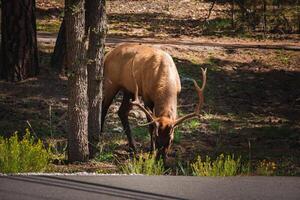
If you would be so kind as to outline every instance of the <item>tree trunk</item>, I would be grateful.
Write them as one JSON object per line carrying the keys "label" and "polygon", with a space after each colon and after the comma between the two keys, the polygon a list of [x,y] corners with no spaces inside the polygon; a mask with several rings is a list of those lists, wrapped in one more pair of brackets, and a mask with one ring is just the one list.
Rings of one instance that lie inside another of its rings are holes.
{"label": "tree trunk", "polygon": [[235,3],[234,0],[232,0],[231,3],[231,24],[233,31],[235,29],[234,14],[235,11],[233,10],[235,9],[234,4]]}
{"label": "tree trunk", "polygon": [[267,29],[267,5],[265,4],[267,4],[266,0],[263,0],[263,27],[264,37],[266,35]]}
{"label": "tree trunk", "polygon": [[60,28],[57,38],[55,46],[54,51],[51,57],[51,66],[52,68],[57,70],[60,73],[64,75],[67,69],[66,62],[66,32],[65,23],[65,19],[63,19]]}
{"label": "tree trunk", "polygon": [[0,72],[1,78],[11,81],[18,81],[23,80],[29,77],[35,76],[39,73],[37,43],[36,32],[35,4],[35,0],[1,0],[2,6],[1,26],[2,34],[1,42],[2,41],[1,47],[2,53]]}
{"label": "tree trunk", "polygon": [[298,34],[300,34],[300,1],[298,0],[297,1],[297,12],[298,26]]}
{"label": "tree trunk", "polygon": [[[61,24],[57,38],[55,46],[53,53],[51,57],[51,67],[56,70],[61,74],[66,75],[67,68],[66,61],[66,33],[65,22],[65,18],[64,18]],[[89,24],[91,20],[87,18],[94,16],[89,16],[87,10],[89,10],[87,2],[85,2],[85,11],[86,9],[85,16],[85,31],[86,35],[88,35],[87,31],[90,26]]]}
{"label": "tree trunk", "polygon": [[101,117],[102,97],[103,75],[103,66],[105,45],[106,31],[107,31],[106,14],[105,6],[106,2],[105,0],[100,0],[96,1],[92,0],[86,0],[87,7],[87,11],[88,15],[86,15],[89,22],[88,23],[89,28],[86,30],[89,34],[88,61],[88,87],[89,107],[88,126],[90,158],[94,156],[97,151],[97,144],[99,143],[99,139],[101,127]]}
{"label": "tree trunk", "polygon": [[68,74],[68,89],[69,103],[68,110],[69,122],[68,145],[68,158],[70,162],[79,161],[87,161],[89,156],[88,143],[88,108],[87,85],[86,51],[85,46],[85,17],[84,0],[66,0],[66,14],[65,18],[66,22],[66,42]]}

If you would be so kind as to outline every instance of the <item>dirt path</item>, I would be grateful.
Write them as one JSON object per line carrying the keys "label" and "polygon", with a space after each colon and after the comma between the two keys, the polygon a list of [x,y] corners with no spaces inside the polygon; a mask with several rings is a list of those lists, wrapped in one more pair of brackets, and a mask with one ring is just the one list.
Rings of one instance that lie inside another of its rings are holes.
{"label": "dirt path", "polygon": [[[209,39],[204,38],[196,39],[172,39],[164,40],[166,39],[146,38],[133,38],[135,37],[129,38],[117,38],[107,37],[107,45],[111,46],[115,46],[116,44],[126,42],[151,44],[176,46],[193,47],[193,48],[198,47],[218,47],[228,49],[271,49],[276,50],[276,49],[296,51],[300,51],[300,42],[277,42],[271,41],[255,42],[244,40],[233,41],[225,39],[222,42],[222,39],[216,41],[212,41]],[[38,33],[38,41],[44,43],[55,43],[57,35],[56,34],[42,33]]]}

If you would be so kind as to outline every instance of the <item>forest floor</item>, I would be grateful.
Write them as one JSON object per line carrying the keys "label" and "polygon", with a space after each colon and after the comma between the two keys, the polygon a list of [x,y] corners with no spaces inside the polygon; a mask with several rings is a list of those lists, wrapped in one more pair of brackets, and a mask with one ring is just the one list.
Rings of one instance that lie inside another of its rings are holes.
{"label": "forest floor", "polygon": [[[192,120],[181,125],[175,132],[175,140],[171,151],[178,161],[185,163],[193,161],[198,155],[216,157],[222,153],[240,155],[245,159],[249,159],[253,166],[259,166],[263,163],[275,163],[276,167],[273,174],[282,175],[300,175],[300,45],[299,35],[273,35],[263,36],[259,34],[232,34],[232,32],[221,32],[199,31],[199,19],[205,17],[210,4],[193,1],[145,1],[117,1],[108,1],[108,9],[109,28],[107,46],[108,51],[120,42],[142,42],[152,44],[163,49],[171,54],[175,62],[181,78],[182,88],[178,103],[179,115],[193,111],[194,104],[197,100],[191,79],[201,80],[200,67],[208,67],[208,81],[205,93],[206,100],[201,120]],[[55,40],[61,20],[63,6],[60,0],[37,0],[37,12],[39,39],[40,63],[41,71],[39,76],[17,83],[0,82],[0,126],[1,134],[8,135],[16,131],[23,132],[26,127],[31,128],[38,136],[49,142],[54,143],[58,152],[65,154],[66,143],[67,78],[59,75],[51,69],[49,63]],[[59,158],[55,160],[52,170],[64,172],[69,171],[80,171],[113,172],[117,171],[118,162],[123,162],[128,156],[128,148],[121,124],[116,113],[122,96],[118,95],[110,109],[105,125],[105,129],[99,147],[100,154],[95,160],[87,164],[67,165]],[[134,109],[130,114],[130,120],[135,138],[141,151],[145,152],[149,145],[150,139],[146,128],[137,127],[137,122],[145,119],[142,113]],[[226,5],[218,5],[212,15],[212,20],[218,19],[219,14],[227,10]]]}

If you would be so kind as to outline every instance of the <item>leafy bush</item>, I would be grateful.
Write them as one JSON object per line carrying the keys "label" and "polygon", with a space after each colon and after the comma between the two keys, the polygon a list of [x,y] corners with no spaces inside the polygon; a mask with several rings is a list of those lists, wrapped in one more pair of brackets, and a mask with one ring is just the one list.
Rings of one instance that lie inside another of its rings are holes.
{"label": "leafy bush", "polygon": [[263,160],[259,162],[257,167],[256,172],[258,175],[262,175],[267,176],[275,175],[275,174],[277,167],[275,162],[267,161],[268,160]]}
{"label": "leafy bush", "polygon": [[212,161],[207,155],[205,160],[202,160],[200,156],[199,155],[196,161],[197,162],[192,163],[191,166],[193,174],[193,175],[200,176],[234,176],[244,172],[245,172],[246,167],[242,166],[241,159],[239,156],[236,160],[233,155],[229,155],[225,156],[222,154],[221,155],[217,157],[215,161]]}
{"label": "leafy bush", "polygon": [[114,156],[113,152],[103,152],[99,154],[98,157],[97,156],[95,160],[101,162],[109,162],[113,161],[114,157]]}
{"label": "leafy bush", "polygon": [[178,132],[180,131],[176,129],[174,133],[174,139],[173,140],[174,144],[179,144],[182,138],[182,136],[180,132]]}
{"label": "leafy bush", "polygon": [[22,140],[19,140],[16,132],[10,139],[5,139],[2,137],[0,137],[0,173],[7,173],[30,172],[35,172],[42,171],[47,167],[49,155],[48,152],[44,147],[43,143],[39,140],[35,142],[33,137],[30,133],[28,129],[26,129],[26,133]]}
{"label": "leafy bush", "polygon": [[147,153],[140,155],[139,158],[135,158],[131,159],[121,166],[121,171],[126,174],[137,174],[156,175],[163,175],[165,172],[165,170],[162,159],[156,160],[156,158],[155,154],[152,154]]}

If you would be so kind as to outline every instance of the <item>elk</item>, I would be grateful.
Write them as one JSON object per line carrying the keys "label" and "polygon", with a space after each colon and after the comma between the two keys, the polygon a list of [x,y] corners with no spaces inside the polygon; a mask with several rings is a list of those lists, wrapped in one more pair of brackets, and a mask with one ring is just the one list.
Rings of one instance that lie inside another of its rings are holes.
{"label": "elk", "polygon": [[[118,113],[120,119],[127,137],[129,146],[131,150],[135,151],[135,142],[132,136],[128,120],[128,115],[133,106],[136,106],[145,113],[148,121],[145,125],[149,125],[149,129],[151,140],[151,150],[158,150],[157,156],[162,156],[165,161],[174,137],[174,129],[181,123],[186,120],[200,116],[200,109],[202,108],[204,100],[203,92],[206,84],[206,70],[202,69],[203,81],[201,89],[197,84],[195,80],[193,80],[198,96],[199,100],[194,112],[181,117],[177,119],[177,96],[181,90],[180,78],[173,60],[169,54],[157,48],[142,44],[133,44],[125,43],[118,46],[105,56],[104,65],[104,97],[102,105],[102,124],[104,123],[105,117],[114,97],[120,90],[123,91],[123,99],[120,107]],[[140,95],[144,103],[144,106],[139,99]]]}

